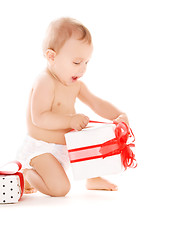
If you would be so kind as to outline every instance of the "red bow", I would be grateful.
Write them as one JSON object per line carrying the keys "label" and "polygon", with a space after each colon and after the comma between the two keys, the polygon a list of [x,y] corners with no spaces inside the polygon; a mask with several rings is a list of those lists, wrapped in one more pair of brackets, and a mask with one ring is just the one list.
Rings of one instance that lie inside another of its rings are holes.
{"label": "red bow", "polygon": [[[20,172],[19,172],[22,167],[22,164],[20,162],[16,161],[14,161],[7,163],[7,164],[0,168],[0,175],[18,175],[20,179],[21,193],[20,199],[22,197],[24,190],[24,181],[23,174]],[[12,170],[8,170],[10,169],[12,168]]]}
{"label": "red bow", "polygon": [[[132,152],[131,147],[135,147],[135,145],[133,142],[136,140],[132,131],[124,122],[119,122],[121,123],[116,123],[116,127],[115,132],[116,138],[115,138],[104,143],[101,147],[100,152],[103,156],[103,158],[109,156],[119,154],[121,154],[121,160],[123,165],[126,170],[127,168],[128,167],[133,168],[137,167],[136,159],[135,158],[135,154]],[[128,138],[133,138],[132,142],[131,143],[127,143],[127,141],[130,139]]]}

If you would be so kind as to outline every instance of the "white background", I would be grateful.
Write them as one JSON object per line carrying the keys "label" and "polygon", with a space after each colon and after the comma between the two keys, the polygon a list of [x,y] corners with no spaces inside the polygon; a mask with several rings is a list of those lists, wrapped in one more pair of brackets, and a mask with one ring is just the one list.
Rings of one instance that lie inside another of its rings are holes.
{"label": "white background", "polygon": [[[6,213],[20,216],[17,221],[13,216],[12,223],[14,232],[20,218],[23,217],[25,232],[26,237],[32,237],[34,228],[40,237],[47,236],[54,238],[60,238],[62,233],[67,235],[62,239],[70,239],[70,235],[80,239],[110,239],[152,239],[157,239],[164,236],[168,239],[179,239],[176,228],[178,224],[178,166],[178,136],[179,132],[178,123],[179,117],[178,113],[179,47],[179,13],[178,1],[143,0],[109,1],[102,0],[96,1],[71,0],[23,1],[1,1],[0,6],[0,110],[1,114],[0,127],[1,164],[13,160],[17,150],[26,133],[25,115],[28,96],[32,84],[36,76],[45,66],[45,60],[42,54],[41,45],[45,31],[49,23],[55,18],[66,16],[76,18],[89,28],[93,38],[94,52],[83,80],[95,94],[109,101],[128,114],[129,120],[136,137],[136,157],[138,161],[138,169],[126,172],[122,177],[114,179],[120,182],[119,193],[88,193],[83,189],[76,188],[78,197],[73,192],[59,204],[56,200],[45,201],[40,209],[34,197],[32,203],[37,207],[33,209],[27,197],[28,207],[24,203],[11,207],[5,206],[0,208],[4,213],[4,217],[8,221]],[[94,120],[99,119],[89,109],[77,101],[76,111],[84,113]],[[28,219],[34,215],[35,227]],[[46,216],[46,221],[41,216],[43,212]],[[5,220],[4,225],[7,231],[7,224]],[[56,216],[59,220],[59,225],[57,220],[53,220]],[[52,210],[50,203],[55,204]],[[43,228],[38,230],[40,223]],[[63,225],[63,218],[66,225]]]}

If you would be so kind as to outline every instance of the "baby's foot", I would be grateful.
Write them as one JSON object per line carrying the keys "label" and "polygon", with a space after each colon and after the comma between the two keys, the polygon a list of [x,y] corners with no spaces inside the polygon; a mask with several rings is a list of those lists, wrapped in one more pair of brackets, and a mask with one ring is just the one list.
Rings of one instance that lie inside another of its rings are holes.
{"label": "baby's foot", "polygon": [[111,183],[105,179],[101,178],[102,177],[99,177],[95,178],[87,179],[86,186],[88,190],[102,190],[113,191],[117,191],[118,189],[117,185]]}
{"label": "baby's foot", "polygon": [[26,179],[25,178],[24,185],[24,193],[27,194],[35,193],[38,191],[36,189],[32,187]]}
{"label": "baby's foot", "polygon": [[23,170],[24,180],[24,194],[28,194],[35,193],[38,191],[36,189],[32,187],[26,179],[25,176],[26,169]]}

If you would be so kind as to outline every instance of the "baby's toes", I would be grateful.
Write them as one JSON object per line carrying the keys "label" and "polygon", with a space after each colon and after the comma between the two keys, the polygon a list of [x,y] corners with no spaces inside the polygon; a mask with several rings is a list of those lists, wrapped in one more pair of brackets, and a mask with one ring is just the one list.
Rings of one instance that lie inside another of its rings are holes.
{"label": "baby's toes", "polygon": [[29,189],[26,189],[24,190],[24,194],[29,194],[38,192],[37,191],[37,190],[33,188]]}
{"label": "baby's toes", "polygon": [[118,186],[114,184],[112,184],[111,187],[111,191],[117,191],[118,190]]}

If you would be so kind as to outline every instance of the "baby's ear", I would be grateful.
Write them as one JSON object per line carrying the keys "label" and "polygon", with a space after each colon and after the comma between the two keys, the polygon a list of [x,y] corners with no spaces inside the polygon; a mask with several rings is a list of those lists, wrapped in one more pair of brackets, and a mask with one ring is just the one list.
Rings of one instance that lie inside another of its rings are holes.
{"label": "baby's ear", "polygon": [[56,52],[51,49],[47,49],[46,52],[45,57],[46,55],[47,60],[51,62],[55,62],[54,61],[56,54]]}

